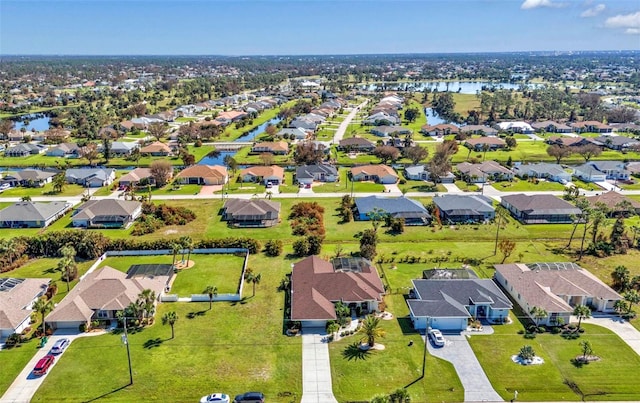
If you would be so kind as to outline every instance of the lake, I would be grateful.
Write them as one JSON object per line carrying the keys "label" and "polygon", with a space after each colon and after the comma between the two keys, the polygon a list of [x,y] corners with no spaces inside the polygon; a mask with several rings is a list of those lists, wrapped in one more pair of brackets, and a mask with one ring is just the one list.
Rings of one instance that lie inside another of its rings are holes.
{"label": "lake", "polygon": [[[19,130],[24,126],[28,132],[34,129],[37,131],[44,131],[50,129],[49,124],[50,118],[42,114],[30,114],[28,115],[22,115],[14,119],[15,125],[15,129]],[[28,120],[28,125],[24,125],[24,120]]]}
{"label": "lake", "polygon": [[432,126],[435,125],[447,123],[452,124],[459,127],[460,125],[454,122],[449,122],[439,117],[439,115],[431,108],[425,108],[425,113],[427,120],[427,124]]}
{"label": "lake", "polygon": [[275,125],[281,121],[281,118],[276,117],[262,124],[251,130],[234,141],[238,142],[242,142],[253,141],[258,135],[263,133],[268,125]]}

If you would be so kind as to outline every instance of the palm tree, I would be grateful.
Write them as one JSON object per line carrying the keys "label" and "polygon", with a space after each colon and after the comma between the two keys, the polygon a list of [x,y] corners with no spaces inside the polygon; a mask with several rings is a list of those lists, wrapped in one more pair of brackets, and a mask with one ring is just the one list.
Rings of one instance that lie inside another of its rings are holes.
{"label": "palm tree", "polygon": [[212,308],[212,304],[214,296],[217,296],[217,287],[209,285],[205,288],[204,293],[208,295],[209,299],[209,305],[210,303],[209,310],[213,309]]}
{"label": "palm tree", "polygon": [[625,291],[629,289],[631,279],[629,270],[623,265],[618,265],[611,274],[613,282],[613,287],[617,290]]}
{"label": "palm tree", "polygon": [[532,347],[532,346],[528,345],[524,345],[520,350],[518,356],[520,358],[523,360],[530,360],[534,358],[535,356],[535,352]]}
{"label": "palm tree", "polygon": [[261,281],[261,274],[254,274],[252,270],[248,268],[245,274],[245,279],[248,283],[252,283],[253,285],[253,291],[252,296],[256,296],[255,295],[256,284],[259,284]]}
{"label": "palm tree", "polygon": [[340,327],[340,326],[337,322],[333,321],[331,321],[331,322],[327,324],[327,328],[326,329],[327,333],[328,333],[333,336],[334,335],[339,331]]}
{"label": "palm tree", "polygon": [[635,290],[631,290],[626,292],[625,292],[623,296],[626,302],[627,301],[628,302],[628,306],[627,313],[630,314],[632,310],[633,305],[636,304],[640,303],[640,293],[637,293],[639,292]]}
{"label": "palm tree", "polygon": [[540,325],[539,324],[540,319],[546,318],[548,315],[548,313],[545,309],[535,306],[531,309],[530,313],[534,318],[536,322],[536,326]]}
{"label": "palm tree", "polygon": [[169,324],[171,327],[171,334],[172,332],[171,339],[175,338],[174,337],[174,326],[178,319],[178,314],[174,311],[169,311],[162,316],[162,324],[164,325]]}
{"label": "palm tree", "polygon": [[364,335],[362,339],[367,341],[369,347],[373,347],[375,344],[375,339],[377,338],[384,337],[386,334],[385,330],[381,328],[380,323],[380,318],[373,315],[368,315],[363,321],[358,333],[362,333]]}
{"label": "palm tree", "polygon": [[58,263],[57,269],[63,274],[67,287],[67,292],[71,291],[70,290],[70,280],[75,277],[76,266],[75,261],[76,252],[72,245],[67,245],[61,248],[60,248],[59,252],[62,258]]}
{"label": "palm tree", "polygon": [[593,349],[591,345],[590,341],[586,340],[580,342],[580,344],[582,352],[582,361],[586,361],[588,356],[591,356],[593,353]]}
{"label": "palm tree", "polygon": [[410,403],[411,399],[410,398],[409,392],[404,388],[398,388],[390,394],[389,398],[390,398],[391,403]]}
{"label": "palm tree", "polygon": [[45,336],[45,317],[47,313],[53,309],[53,302],[44,298],[40,298],[32,304],[32,309],[41,314],[42,320],[42,332]]}
{"label": "palm tree", "polygon": [[175,270],[176,266],[176,260],[177,254],[180,250],[180,245],[176,243],[174,243],[171,245],[173,256],[173,261],[172,266]]}
{"label": "palm tree", "polygon": [[195,245],[193,240],[192,239],[192,238],[187,236],[186,238],[185,236],[185,244],[184,246],[188,249],[187,262],[187,267],[190,260],[190,256],[193,250]]}
{"label": "palm tree", "polygon": [[55,193],[59,193],[63,190],[66,183],[66,180],[64,172],[60,172],[53,177],[53,182],[52,180],[53,185],[53,189]]}
{"label": "palm tree", "polygon": [[144,312],[144,316],[145,316],[148,322],[150,317],[154,314],[155,310],[155,305],[156,295],[154,291],[150,289],[144,289],[138,296],[140,303],[139,305],[143,308]]}
{"label": "palm tree", "polygon": [[574,309],[573,313],[578,319],[579,320],[577,330],[579,331],[581,327],[581,321],[584,319],[591,317],[591,309],[588,307],[584,305],[577,305]]}
{"label": "palm tree", "polygon": [[131,302],[125,309],[125,315],[126,317],[135,318],[139,321],[142,318],[143,308],[141,305],[134,302]]}

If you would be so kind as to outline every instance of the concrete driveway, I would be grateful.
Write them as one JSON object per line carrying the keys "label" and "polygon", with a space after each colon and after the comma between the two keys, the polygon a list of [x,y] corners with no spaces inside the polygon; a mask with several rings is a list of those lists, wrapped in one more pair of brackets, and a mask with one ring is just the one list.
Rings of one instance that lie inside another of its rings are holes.
{"label": "concrete driveway", "polygon": [[504,401],[493,388],[469,344],[467,338],[462,334],[444,334],[446,343],[444,347],[434,347],[427,337],[427,344],[429,353],[434,356],[443,359],[452,363],[461,381],[464,388],[464,398],[465,402],[498,401]]}
{"label": "concrete driveway", "polygon": [[[640,332],[627,321],[617,316],[611,315],[597,315],[589,319],[585,319],[581,322],[598,325],[610,330],[615,333],[639,355],[640,355]],[[577,318],[572,318],[572,322],[577,320]]]}
{"label": "concrete driveway", "polygon": [[56,341],[62,338],[68,338],[73,345],[73,340],[80,337],[104,335],[106,332],[95,332],[78,334],[76,331],[70,334],[66,334],[62,332],[56,332],[56,334],[49,337],[47,344],[42,348],[38,350],[34,356],[27,364],[7,390],[0,400],[3,403],[25,403],[30,402],[32,398],[45,379],[58,362],[61,357],[64,353],[56,355],[55,361],[49,369],[47,374],[38,377],[33,375],[32,371],[39,360],[49,353]]}
{"label": "concrete driveway", "polygon": [[315,329],[304,329],[302,336],[303,352],[302,356],[303,364],[302,372],[303,378],[303,394],[301,399],[301,403],[338,403],[332,392],[332,384],[330,364],[328,344],[326,340],[327,336],[325,330],[321,328]]}

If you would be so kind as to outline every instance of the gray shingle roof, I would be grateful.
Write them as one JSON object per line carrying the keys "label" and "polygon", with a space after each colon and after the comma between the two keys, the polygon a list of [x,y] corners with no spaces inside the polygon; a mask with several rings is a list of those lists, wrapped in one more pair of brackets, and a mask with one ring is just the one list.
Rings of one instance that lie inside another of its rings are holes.
{"label": "gray shingle roof", "polygon": [[403,196],[395,198],[374,196],[373,196],[355,198],[356,208],[360,214],[366,214],[377,208],[383,210],[392,215],[396,213],[420,213],[420,214],[428,217],[430,216],[427,210],[421,203]]}
{"label": "gray shingle roof", "polygon": [[88,201],[81,206],[77,214],[72,218],[77,219],[92,219],[99,216],[128,216],[135,212],[141,205],[141,203],[137,201],[128,201],[112,199],[106,199],[102,200],[92,200]]}
{"label": "gray shingle roof", "polygon": [[305,165],[297,167],[296,172],[296,179],[310,179],[314,178],[314,174],[319,173],[319,174],[323,173],[327,175],[336,175],[338,174],[337,170],[334,166],[325,164],[318,164],[314,165]]}
{"label": "gray shingle roof", "polygon": [[69,208],[72,204],[63,202],[52,202],[48,203],[38,202],[18,202],[0,211],[0,222],[5,221],[45,221],[62,212]]}
{"label": "gray shingle roof", "polygon": [[438,197],[434,197],[433,201],[439,209],[444,211],[465,210],[469,210],[484,213],[489,213],[495,211],[492,205],[492,201],[490,198],[480,195],[445,195]]}
{"label": "gray shingle roof", "polygon": [[502,196],[502,201],[509,204],[519,211],[525,212],[529,215],[533,213],[538,214],[571,214],[580,215],[582,211],[566,201],[555,196],[546,194],[534,195],[517,194],[515,195]]}

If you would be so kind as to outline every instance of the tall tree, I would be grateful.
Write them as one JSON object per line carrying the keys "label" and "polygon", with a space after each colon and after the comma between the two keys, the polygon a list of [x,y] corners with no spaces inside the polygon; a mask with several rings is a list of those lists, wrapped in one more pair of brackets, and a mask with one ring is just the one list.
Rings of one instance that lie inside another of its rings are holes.
{"label": "tall tree", "polygon": [[615,267],[615,268],[611,275],[613,282],[612,286],[616,290],[621,291],[625,291],[629,289],[631,282],[631,278],[629,269],[622,265],[620,265]]}
{"label": "tall tree", "polygon": [[59,172],[52,178],[53,189],[55,193],[59,193],[62,192],[66,184],[65,172]]}
{"label": "tall tree", "polygon": [[573,148],[574,152],[582,156],[587,163],[591,158],[596,157],[602,154],[602,148],[594,144],[589,144]]}
{"label": "tall tree", "polygon": [[176,312],[174,311],[170,311],[165,313],[162,317],[162,324],[164,325],[168,324],[171,328],[171,339],[174,339],[175,336],[174,331],[174,326],[176,322],[177,322],[179,318]]}
{"label": "tall tree", "polygon": [[84,158],[88,160],[90,166],[91,164],[92,167],[94,161],[98,158],[99,153],[98,152],[97,145],[94,143],[88,143],[88,144],[80,148],[80,152],[79,154],[81,158]]}
{"label": "tall tree", "polygon": [[375,150],[371,153],[380,159],[382,164],[385,164],[390,161],[395,161],[400,157],[400,152],[398,148],[391,146],[379,146],[374,149]]}
{"label": "tall tree", "polygon": [[162,122],[154,122],[149,124],[147,129],[148,133],[158,141],[159,141],[163,138],[166,133],[167,127],[166,123]]}
{"label": "tall tree", "polygon": [[413,165],[417,165],[421,161],[427,158],[429,153],[427,149],[418,145],[414,146],[405,147],[402,151],[403,157],[410,159]]}
{"label": "tall tree", "polygon": [[70,290],[70,283],[77,275],[77,270],[75,260],[76,255],[76,251],[71,245],[67,245],[59,249],[59,253],[62,257],[58,264],[57,268],[62,274],[62,279],[66,282],[67,288],[67,292],[71,291]]}
{"label": "tall tree", "polygon": [[42,324],[42,332],[45,336],[45,315],[53,309],[53,303],[51,300],[47,300],[45,297],[41,297],[34,302],[32,306],[32,310],[37,312],[41,314]]}
{"label": "tall tree", "polygon": [[172,174],[173,170],[173,166],[169,161],[165,160],[156,160],[151,163],[150,168],[150,173],[153,178],[155,182],[155,186],[158,188],[165,186]]}
{"label": "tall tree", "polygon": [[150,289],[144,289],[138,296],[139,304],[142,308],[147,322],[148,322],[155,312],[155,307],[156,295],[154,291]]}
{"label": "tall tree", "polygon": [[624,293],[623,296],[626,302],[628,302],[628,306],[627,313],[631,313],[633,306],[634,305],[640,303],[640,293],[636,290],[632,289]]}
{"label": "tall tree", "polygon": [[548,155],[556,159],[556,164],[560,164],[562,159],[569,157],[573,152],[572,148],[567,147],[563,147],[558,145],[551,145],[546,150]]}
{"label": "tall tree", "polygon": [[248,269],[245,274],[245,280],[249,283],[251,283],[253,287],[253,291],[252,296],[255,296],[256,286],[257,283],[258,285],[261,281],[261,274],[255,274],[252,270]]}

